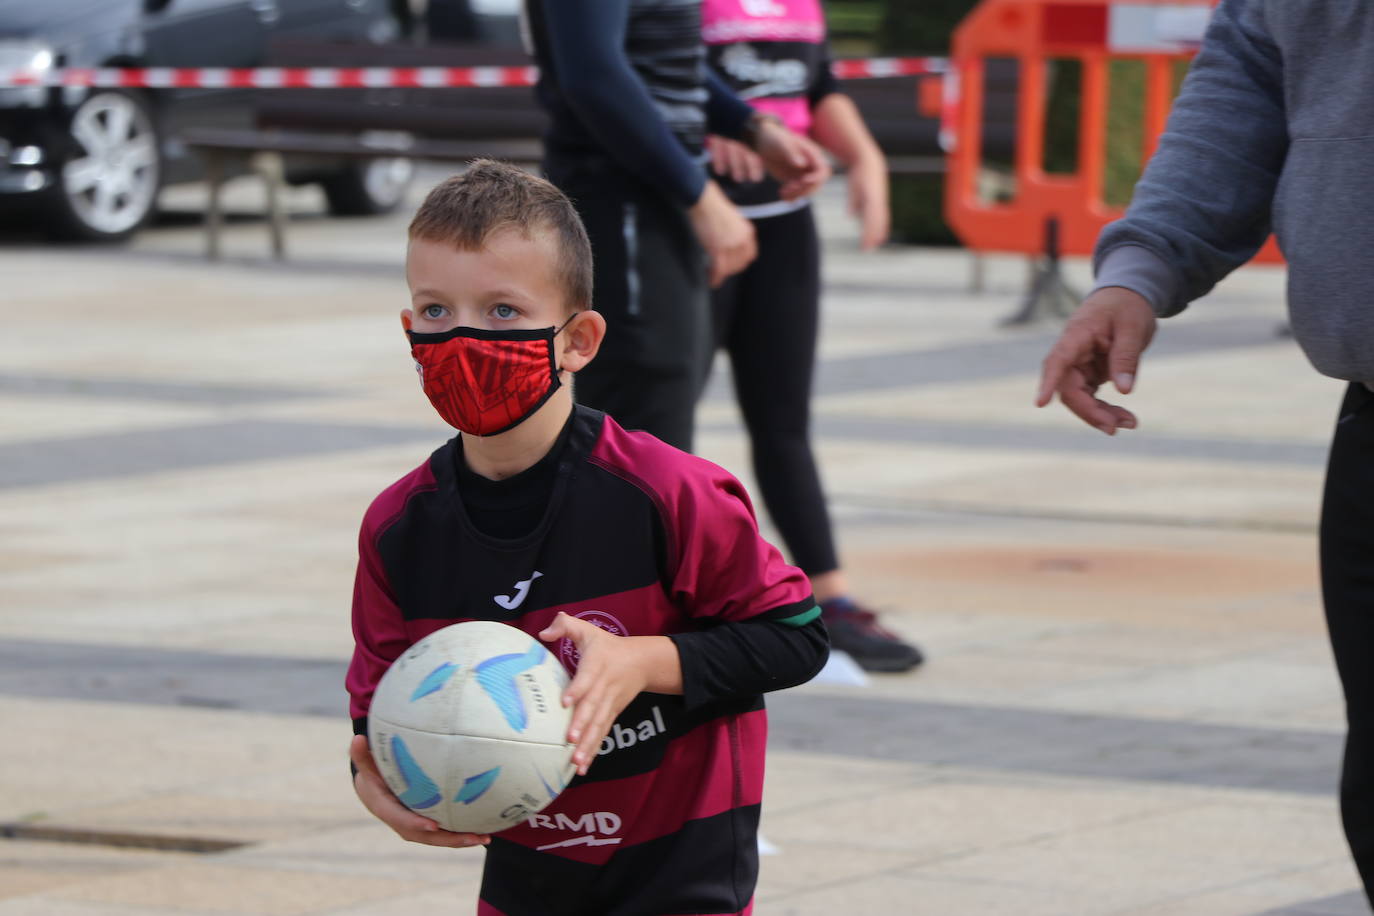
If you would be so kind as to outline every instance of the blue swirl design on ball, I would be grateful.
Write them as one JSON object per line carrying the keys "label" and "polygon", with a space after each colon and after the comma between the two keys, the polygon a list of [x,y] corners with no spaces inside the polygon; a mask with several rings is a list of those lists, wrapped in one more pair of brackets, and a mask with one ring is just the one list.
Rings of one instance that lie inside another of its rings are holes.
{"label": "blue swirl design on ball", "polygon": [[454,801],[465,804],[470,804],[482,796],[494,783],[500,772],[500,766],[466,779]]}
{"label": "blue swirl design on ball", "polygon": [[423,770],[415,760],[401,737],[393,736],[391,740],[392,753],[407,789],[397,797],[409,808],[415,809],[429,808],[439,803],[442,799],[438,786]]}
{"label": "blue swirl design on ball", "polygon": [[547,653],[543,646],[535,644],[525,653],[491,657],[476,666],[476,680],[489,697],[496,703],[509,726],[518,732],[523,732],[528,725],[528,717],[515,680],[517,675],[540,664]]}
{"label": "blue swirl design on ball", "polygon": [[410,697],[411,702],[437,692],[443,688],[457,670],[459,666],[451,662],[444,662],[422,680]]}
{"label": "blue swirl design on ball", "polygon": [[550,800],[555,800],[560,792],[567,787],[567,782],[560,779],[556,780],[564,784],[557,789],[553,788],[540,769],[537,765],[532,767],[540,780]]}

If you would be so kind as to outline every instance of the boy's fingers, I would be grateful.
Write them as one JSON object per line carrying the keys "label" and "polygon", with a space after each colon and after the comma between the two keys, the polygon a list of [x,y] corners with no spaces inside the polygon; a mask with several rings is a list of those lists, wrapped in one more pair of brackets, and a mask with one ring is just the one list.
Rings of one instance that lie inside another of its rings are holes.
{"label": "boy's fingers", "polygon": [[371,755],[367,738],[361,735],[354,735],[350,743],[349,751],[350,760],[360,771],[379,775],[379,772]]}
{"label": "boy's fingers", "polygon": [[606,709],[598,709],[594,722],[588,723],[574,752],[574,761],[577,765],[579,774],[585,775],[600,746],[609,732],[612,719],[606,713]]}
{"label": "boy's fingers", "polygon": [[589,687],[584,681],[575,678],[564,693],[565,702],[573,705],[573,713],[569,723],[568,740],[574,743],[578,743],[585,733],[592,711],[593,701],[588,697]]}
{"label": "boy's fingers", "polygon": [[484,846],[490,843],[490,836],[453,832],[437,829],[432,832],[403,829],[397,831],[400,836],[408,841],[427,845],[452,848],[467,848],[475,846]]}
{"label": "boy's fingers", "polygon": [[572,636],[572,618],[560,611],[548,626],[538,634],[542,641],[550,642],[562,638]]}

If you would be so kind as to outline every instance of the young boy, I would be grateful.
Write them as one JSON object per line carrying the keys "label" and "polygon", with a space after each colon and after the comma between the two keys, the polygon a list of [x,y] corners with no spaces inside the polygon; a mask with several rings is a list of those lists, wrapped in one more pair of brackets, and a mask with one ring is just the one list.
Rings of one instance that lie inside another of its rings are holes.
{"label": "young boy", "polygon": [[[427,397],[459,434],[372,502],[363,522],[353,608],[356,648],[347,678],[355,735],[350,749],[355,789],[367,809],[407,840],[442,846],[487,846],[479,916],[641,916],[749,914],[757,875],[757,835],[766,727],[761,693],[805,682],[819,670],[829,649],[806,577],[760,538],[748,496],[731,475],[642,433],[626,433],[609,416],[574,404],[570,378],[596,356],[606,325],[591,303],[591,251],[571,203],[549,183],[510,166],[483,160],[431,191],[411,224],[406,269],[412,304],[400,314]],[[569,735],[579,775],[549,808],[493,838],[448,832],[403,806],[384,784],[366,748],[366,717],[373,690],[390,663],[416,640],[448,624],[471,619],[499,620],[538,635],[574,674],[564,700],[574,706]]]}

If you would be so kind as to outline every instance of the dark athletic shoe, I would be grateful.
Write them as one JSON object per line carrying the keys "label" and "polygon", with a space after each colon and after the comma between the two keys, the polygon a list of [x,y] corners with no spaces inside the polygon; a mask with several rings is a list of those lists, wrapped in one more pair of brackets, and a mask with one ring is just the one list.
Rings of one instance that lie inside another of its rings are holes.
{"label": "dark athletic shoe", "polygon": [[898,673],[910,670],[923,662],[924,656],[916,646],[909,644],[879,624],[875,613],[856,604],[848,598],[840,597],[821,603],[822,617],[829,633],[832,648],[845,651],[864,670],[873,672]]}

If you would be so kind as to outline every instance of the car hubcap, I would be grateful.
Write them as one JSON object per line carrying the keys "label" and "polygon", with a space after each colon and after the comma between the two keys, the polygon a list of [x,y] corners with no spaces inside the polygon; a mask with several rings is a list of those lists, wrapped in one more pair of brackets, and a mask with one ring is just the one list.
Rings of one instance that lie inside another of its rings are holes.
{"label": "car hubcap", "polygon": [[119,94],[99,94],[88,99],[74,114],[71,132],[83,151],[63,166],[62,178],[65,192],[75,214],[90,227],[100,232],[113,234],[127,231],[137,225],[151,207],[158,183],[158,161],[156,136],[148,116],[133,99]]}
{"label": "car hubcap", "polygon": [[414,167],[411,160],[402,158],[377,159],[368,163],[363,176],[364,186],[370,198],[379,205],[388,206],[398,203],[413,177]]}

